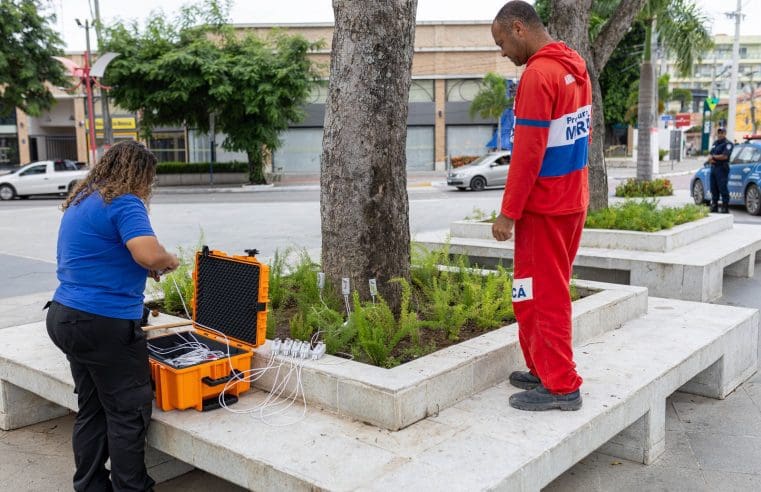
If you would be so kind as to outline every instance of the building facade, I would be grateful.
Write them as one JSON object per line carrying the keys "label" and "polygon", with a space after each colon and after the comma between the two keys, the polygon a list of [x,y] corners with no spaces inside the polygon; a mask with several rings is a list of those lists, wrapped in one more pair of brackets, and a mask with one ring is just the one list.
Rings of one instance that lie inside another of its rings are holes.
{"label": "building facade", "polygon": [[[518,79],[522,70],[501,56],[491,37],[490,21],[466,22],[419,22],[416,31],[409,102],[407,153],[408,168],[412,170],[443,169],[448,156],[484,154],[497,122],[469,116],[469,108],[486,72],[496,72],[508,79]],[[81,88],[71,93],[52,87],[58,104],[36,119],[19,112],[0,121],[0,158],[16,164],[51,158],[68,158],[88,162],[88,127],[84,95]],[[294,124],[281,135],[282,144],[272,157],[273,170],[288,173],[311,173],[319,171],[333,29],[332,23],[311,23],[307,24],[235,24],[237,30],[252,31],[263,38],[273,29],[300,35],[311,41],[322,41],[324,47],[309,54],[324,79],[314,88],[305,109],[305,120]],[[192,129],[178,128],[156,128],[147,144],[162,161],[200,162],[209,160],[211,137]],[[115,140],[137,138],[137,117],[110,105]],[[225,151],[220,147],[225,135],[216,135],[217,161],[246,160],[245,154]],[[102,132],[101,107],[97,90],[94,108],[97,148],[102,151]],[[79,64],[84,61],[81,52],[66,55]]]}
{"label": "building facade", "polygon": [[[676,63],[673,59],[666,61],[662,71],[671,74],[669,89],[680,88],[687,89],[704,94],[709,97],[728,98],[730,90],[730,81],[732,61],[733,36],[721,34],[714,36],[714,48],[703,56],[702,59],[696,61],[691,75],[687,77],[678,76],[675,67]],[[744,94],[749,95],[751,91],[761,87],[761,36],[740,36],[739,53],[738,98]],[[700,106],[693,111],[701,111]]]}

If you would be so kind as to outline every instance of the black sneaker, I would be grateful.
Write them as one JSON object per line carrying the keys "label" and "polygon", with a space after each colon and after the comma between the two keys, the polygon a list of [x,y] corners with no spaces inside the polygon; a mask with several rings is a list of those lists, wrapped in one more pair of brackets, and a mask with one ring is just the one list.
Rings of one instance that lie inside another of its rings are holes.
{"label": "black sneaker", "polygon": [[530,390],[535,388],[541,385],[540,379],[528,371],[515,371],[510,374],[509,379],[510,384],[518,388],[526,390]]}
{"label": "black sneaker", "polygon": [[728,207],[724,206],[720,207],[719,206],[718,212],[722,214],[728,214],[729,212]]}
{"label": "black sneaker", "polygon": [[719,210],[718,205],[712,204],[710,207],[710,213],[717,213]]}
{"label": "black sneaker", "polygon": [[582,405],[582,398],[579,390],[566,394],[552,394],[541,385],[533,389],[517,393],[510,396],[509,401],[510,406],[519,410],[532,411],[543,411],[557,409],[565,411],[572,411],[579,410]]}

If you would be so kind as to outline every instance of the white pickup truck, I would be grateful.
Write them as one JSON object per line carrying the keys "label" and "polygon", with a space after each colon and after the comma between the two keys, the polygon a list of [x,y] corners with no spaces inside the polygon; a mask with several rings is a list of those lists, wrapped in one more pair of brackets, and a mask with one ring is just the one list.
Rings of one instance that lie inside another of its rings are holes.
{"label": "white pickup truck", "polygon": [[88,173],[88,169],[80,169],[74,161],[66,160],[50,160],[31,163],[9,173],[0,176],[0,200],[10,200],[16,197],[25,198],[31,195],[50,194],[67,194],[79,180],[83,179]]}

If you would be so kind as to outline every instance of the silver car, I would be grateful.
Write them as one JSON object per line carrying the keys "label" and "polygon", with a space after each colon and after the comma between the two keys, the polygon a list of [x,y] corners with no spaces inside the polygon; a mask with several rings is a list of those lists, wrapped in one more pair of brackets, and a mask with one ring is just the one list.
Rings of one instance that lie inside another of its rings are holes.
{"label": "silver car", "polygon": [[488,187],[498,186],[503,187],[506,182],[511,155],[511,151],[503,151],[486,154],[470,164],[450,170],[447,177],[447,185],[454,186],[459,190],[465,190],[467,187],[474,191],[481,191]]}

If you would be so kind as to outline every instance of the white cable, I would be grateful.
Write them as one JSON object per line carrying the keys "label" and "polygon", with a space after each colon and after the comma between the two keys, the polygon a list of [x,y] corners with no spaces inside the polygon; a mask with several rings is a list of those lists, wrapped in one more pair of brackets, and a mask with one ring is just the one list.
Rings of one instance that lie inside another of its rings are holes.
{"label": "white cable", "polygon": [[[158,347],[156,353],[165,355],[175,351],[190,348],[198,350],[194,355],[188,353],[174,359],[187,360],[212,353],[219,358],[226,355],[230,369],[231,376],[218,395],[218,401],[221,408],[233,413],[259,413],[259,417],[265,424],[279,427],[296,423],[306,417],[306,401],[303,387],[302,370],[305,359],[297,360],[295,356],[287,360],[291,367],[283,379],[279,383],[279,377],[283,362],[275,364],[276,355],[272,353],[265,367],[239,371],[234,367],[230,351],[230,342],[226,334],[194,321],[195,325],[222,336],[225,340],[226,354],[220,351],[209,351],[208,347],[197,340],[193,332],[188,332],[193,341],[189,341],[178,333],[181,339],[186,342],[165,350]],[[231,409],[226,403],[224,396],[232,387],[240,382],[252,384],[272,369],[276,370],[272,389],[268,394],[264,401],[250,409]],[[294,404],[300,393],[303,406],[301,415],[297,420],[283,424],[274,424],[266,421],[267,418],[283,414]],[[294,389],[287,398],[281,398],[295,370],[296,374],[296,384]],[[174,277],[171,277],[187,317],[191,317],[181,291]],[[312,343],[302,342],[310,348],[313,346],[315,338],[322,331],[318,331],[312,338]],[[345,297],[347,314],[351,314],[348,303],[348,296]],[[204,348],[209,352],[200,352]],[[277,410],[265,411],[273,408]]]}

